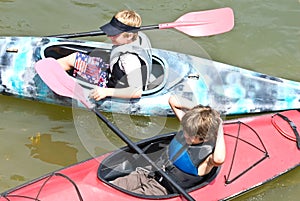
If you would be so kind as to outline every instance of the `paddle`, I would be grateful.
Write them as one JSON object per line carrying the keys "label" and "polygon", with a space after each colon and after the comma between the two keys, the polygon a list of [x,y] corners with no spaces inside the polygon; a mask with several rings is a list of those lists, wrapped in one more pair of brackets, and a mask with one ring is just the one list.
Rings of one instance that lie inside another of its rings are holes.
{"label": "paddle", "polygon": [[[188,13],[178,18],[175,22],[165,23],[154,25],[144,26],[140,27],[137,31],[151,30],[156,29],[163,29],[174,28],[181,32],[194,37],[215,35],[230,31],[234,26],[234,16],[233,12],[231,8],[225,7],[227,8],[222,8],[210,10],[193,12]],[[47,37],[71,38],[91,36],[105,35],[104,31],[98,30],[97,31],[93,31],[77,33],[67,34],[51,35]]]}
{"label": "paddle", "polygon": [[[83,92],[84,90],[80,85],[67,74],[55,59],[51,58],[47,58],[38,61],[35,66],[37,72],[41,78],[49,87],[51,89],[56,93],[62,96],[70,97],[78,100],[82,103],[88,108],[91,108],[91,105],[86,99]],[[162,170],[135,144],[120,130],[115,126],[103,115],[95,109],[91,109],[105,124],[125,142],[128,146],[134,150],[139,154],[153,166],[165,179],[169,181],[174,188],[184,196],[187,200],[192,201],[196,201],[183,189],[170,177]]]}

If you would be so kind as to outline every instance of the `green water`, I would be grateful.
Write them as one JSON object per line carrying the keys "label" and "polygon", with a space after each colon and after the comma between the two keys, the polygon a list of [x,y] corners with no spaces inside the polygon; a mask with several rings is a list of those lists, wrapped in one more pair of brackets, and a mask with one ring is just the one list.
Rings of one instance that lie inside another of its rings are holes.
{"label": "green water", "polygon": [[[138,11],[143,18],[143,25],[156,24],[175,21],[179,16],[189,12],[225,7],[231,7],[235,14],[235,28],[230,32],[216,36],[195,38],[187,36],[174,30],[165,30],[147,31],[154,47],[202,56],[203,52],[212,59],[218,61],[283,78],[300,81],[299,65],[300,61],[300,0],[255,0],[221,1],[217,0],[205,1],[191,0],[175,1],[165,0],[137,1],[97,0],[0,0],[0,35],[7,36],[45,36],[53,34],[68,33],[97,30],[99,26],[107,22],[115,12],[126,7]],[[115,149],[123,144],[115,135],[105,128],[91,115],[87,113],[80,115],[81,111],[77,111],[67,108],[27,101],[9,97],[0,96],[0,148],[0,192],[49,172],[105,152]],[[300,191],[300,174],[299,167],[293,171],[235,200],[261,201],[266,200],[275,201],[288,200],[295,201],[299,199]],[[114,115],[108,117],[133,138],[144,138],[156,134],[178,129],[178,123],[174,118],[134,117],[129,117],[125,115]],[[109,41],[103,36],[83,39],[99,41]],[[85,119],[92,119],[88,125]]]}

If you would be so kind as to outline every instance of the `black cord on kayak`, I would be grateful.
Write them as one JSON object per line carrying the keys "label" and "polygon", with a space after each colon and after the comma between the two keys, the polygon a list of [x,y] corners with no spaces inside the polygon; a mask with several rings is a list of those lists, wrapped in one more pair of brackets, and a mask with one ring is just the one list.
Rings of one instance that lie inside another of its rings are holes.
{"label": "black cord on kayak", "polygon": [[289,119],[287,119],[289,118],[279,113],[276,113],[276,115],[278,115],[280,117],[288,123],[292,129],[296,137],[296,141],[297,147],[300,151],[300,136],[298,132],[297,127],[294,122]]}
{"label": "black cord on kayak", "polygon": [[36,200],[38,200],[39,195],[41,192],[43,188],[50,179],[54,176],[60,176],[66,179],[73,184],[74,187],[77,193],[78,197],[80,201],[83,201],[83,199],[78,187],[74,181],[67,176],[63,174],[58,172],[55,172],[51,174],[48,178],[43,184],[38,193],[36,197]]}
{"label": "black cord on kayak", "polygon": [[9,197],[13,197],[11,198],[15,197],[27,199],[37,201],[41,201],[41,200],[27,196],[17,195],[12,195],[8,194],[4,196],[3,197],[8,201],[10,201]]}
{"label": "black cord on kayak", "polygon": [[1,195],[8,201],[10,201],[9,197],[16,197],[28,199],[28,200],[41,201],[38,197],[42,191],[42,190],[49,180],[54,176],[60,176],[66,179],[73,184],[74,187],[77,193],[78,197],[80,201],[84,201],[82,196],[80,192],[78,187],[74,181],[67,176],[61,173],[55,172],[51,174],[50,174],[46,180],[42,185],[38,192],[38,193],[35,198],[33,197],[26,196],[20,195],[12,195],[8,193]]}
{"label": "black cord on kayak", "polygon": [[[233,182],[239,178],[247,172],[253,168],[264,160],[269,157],[269,154],[262,140],[256,131],[250,126],[240,121],[235,121],[237,122],[224,123],[224,125],[233,124],[237,124],[237,133],[233,135],[228,133],[224,133],[225,136],[231,137],[235,139],[235,144],[232,159],[229,171],[227,175],[224,175],[225,180],[225,184],[229,184]],[[231,178],[231,172],[235,163],[236,155],[236,154],[238,151],[238,143],[242,143],[241,142],[247,144],[263,154],[263,156],[259,159],[258,160],[253,162],[253,164],[244,170],[239,174]],[[252,132],[257,138],[260,142],[261,147],[253,143],[247,141],[241,138],[240,133],[241,135],[241,126],[244,126],[252,131]]]}

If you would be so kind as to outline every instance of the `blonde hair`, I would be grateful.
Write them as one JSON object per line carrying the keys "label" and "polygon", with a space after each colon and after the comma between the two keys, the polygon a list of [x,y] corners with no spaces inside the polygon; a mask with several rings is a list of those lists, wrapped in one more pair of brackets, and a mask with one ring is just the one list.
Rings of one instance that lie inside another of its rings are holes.
{"label": "blonde hair", "polygon": [[[136,12],[132,10],[121,10],[123,11],[119,11],[114,17],[119,21],[129,26],[136,27],[140,27],[142,23],[142,20],[139,14]],[[133,40],[136,40],[138,33],[133,33],[125,32],[124,35],[125,37],[129,37],[132,36]]]}

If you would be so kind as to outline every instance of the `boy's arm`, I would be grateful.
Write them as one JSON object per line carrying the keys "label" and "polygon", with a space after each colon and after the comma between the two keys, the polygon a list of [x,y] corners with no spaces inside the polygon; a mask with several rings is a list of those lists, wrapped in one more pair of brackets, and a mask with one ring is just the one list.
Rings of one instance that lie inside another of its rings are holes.
{"label": "boy's arm", "polygon": [[62,67],[65,71],[70,70],[74,67],[74,65],[76,58],[76,53],[77,52],[73,53],[67,56],[57,59],[58,62]]}
{"label": "boy's arm", "polygon": [[221,118],[220,117],[220,122],[217,137],[216,142],[215,149],[212,155],[212,163],[216,166],[222,165],[224,163],[226,154],[226,149],[224,137],[223,124],[223,122]]}
{"label": "boy's arm", "polygon": [[107,97],[111,97],[127,99],[134,98],[140,98],[142,95],[142,89],[134,88],[136,87],[118,88],[105,88],[96,86],[92,91],[91,89],[90,97],[96,99],[94,100],[98,101]]}
{"label": "boy's arm", "polygon": [[171,95],[169,99],[169,104],[171,108],[179,120],[181,121],[182,118],[187,110],[191,109],[191,108],[196,105],[191,101],[182,97]]}

